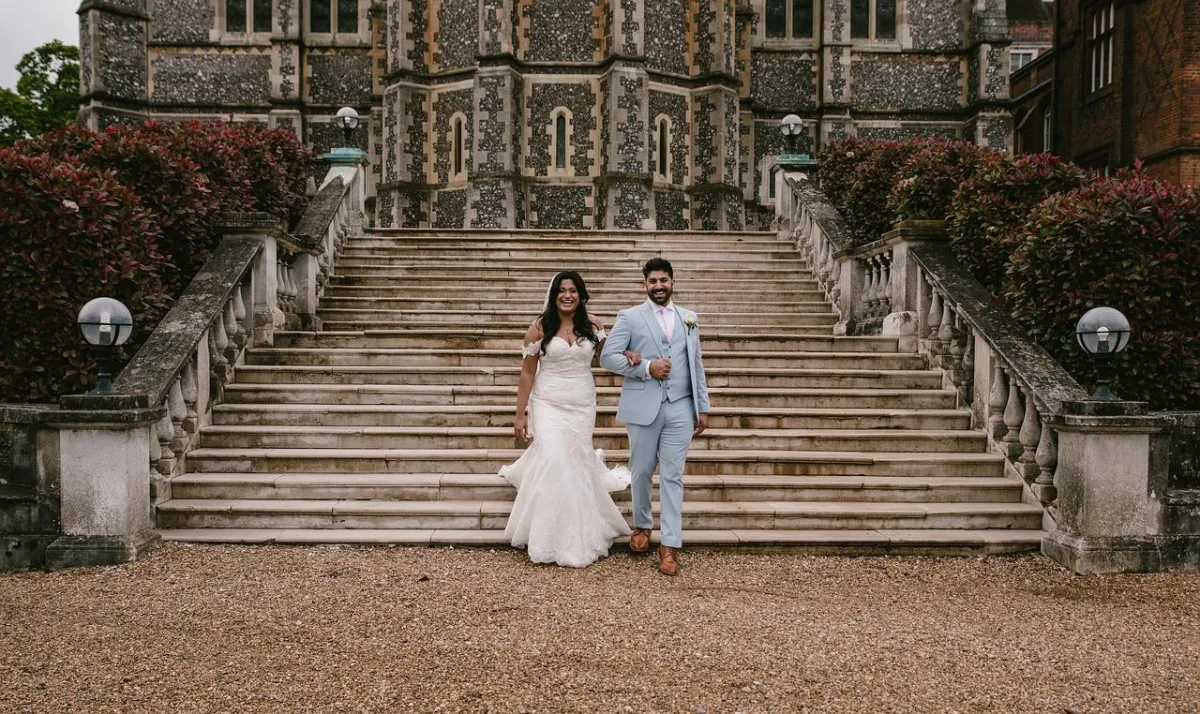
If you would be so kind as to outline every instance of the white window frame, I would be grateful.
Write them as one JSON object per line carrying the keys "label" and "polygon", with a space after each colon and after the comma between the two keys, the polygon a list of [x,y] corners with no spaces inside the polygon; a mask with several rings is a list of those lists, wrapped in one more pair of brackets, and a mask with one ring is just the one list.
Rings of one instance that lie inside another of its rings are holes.
{"label": "white window frame", "polygon": [[1112,73],[1115,30],[1115,2],[1110,1],[1087,10],[1085,17],[1087,40],[1087,64],[1089,93],[1095,93],[1103,90],[1113,84]]}
{"label": "white window frame", "polygon": [[767,5],[773,0],[763,0],[762,9],[762,37],[765,42],[782,42],[792,40],[803,42],[816,42],[819,36],[819,30],[821,21],[820,14],[823,4],[821,0],[809,0],[812,6],[813,26],[810,30],[809,36],[802,36],[798,37],[793,35],[794,26],[793,19],[794,5],[798,0],[780,0],[786,3],[785,26],[785,34],[781,36],[771,36],[767,34],[767,21],[766,17]]}
{"label": "white window frame", "polygon": [[[1020,49],[1010,51],[1010,73],[1016,72],[1034,61],[1038,56],[1037,50],[1031,49]],[[1016,64],[1016,57],[1027,57],[1029,58],[1019,64]]]}

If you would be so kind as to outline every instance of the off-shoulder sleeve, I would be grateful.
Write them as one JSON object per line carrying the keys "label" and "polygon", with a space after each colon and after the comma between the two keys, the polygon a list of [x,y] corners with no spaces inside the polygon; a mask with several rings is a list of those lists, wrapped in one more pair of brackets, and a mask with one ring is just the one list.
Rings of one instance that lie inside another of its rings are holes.
{"label": "off-shoulder sleeve", "polygon": [[605,340],[607,336],[607,332],[602,327],[595,332],[596,338],[598,342]]}
{"label": "off-shoulder sleeve", "polygon": [[522,348],[521,353],[523,357],[535,357],[539,355],[541,347],[541,341],[535,341],[527,344]]}

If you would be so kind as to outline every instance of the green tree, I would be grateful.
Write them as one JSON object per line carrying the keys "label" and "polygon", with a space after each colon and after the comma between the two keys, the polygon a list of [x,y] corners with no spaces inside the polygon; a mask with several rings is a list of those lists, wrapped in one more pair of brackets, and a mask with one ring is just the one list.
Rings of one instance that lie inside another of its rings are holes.
{"label": "green tree", "polygon": [[56,40],[41,46],[23,56],[16,68],[20,74],[16,92],[0,87],[0,146],[10,144],[21,139],[36,136],[46,131],[71,124],[75,119],[79,94],[79,49]]}

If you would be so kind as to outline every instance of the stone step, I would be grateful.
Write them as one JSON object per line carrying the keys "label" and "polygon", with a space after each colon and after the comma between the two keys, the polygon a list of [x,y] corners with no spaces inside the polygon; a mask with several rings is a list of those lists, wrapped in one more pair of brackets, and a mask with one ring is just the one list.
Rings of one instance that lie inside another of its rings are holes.
{"label": "stone step", "polygon": [[[339,277],[393,277],[442,278],[453,276],[462,282],[506,279],[510,277],[530,277],[548,283],[557,270],[518,264],[450,262],[390,266],[373,260],[358,262],[338,260],[335,273]],[[701,267],[693,269],[675,268],[675,279],[689,282],[746,280],[765,281],[813,280],[811,271],[800,266],[772,265],[761,267]],[[633,264],[619,267],[593,267],[580,273],[591,289],[590,283],[641,286],[644,280],[639,267]]]}
{"label": "stone step", "polygon": [[[492,296],[504,295],[515,289],[544,296],[553,274],[536,274],[521,276],[458,275],[452,271],[429,275],[405,274],[395,271],[365,269],[354,275],[344,275],[338,266],[337,273],[330,276],[330,285],[337,288],[356,287],[390,288],[381,294],[391,294],[406,288],[419,288],[424,291],[415,293],[435,296],[468,294],[466,286],[470,285],[472,291]],[[687,294],[730,292],[744,296],[741,303],[748,304],[770,300],[774,296],[798,291],[811,292],[821,289],[816,281],[797,273],[765,279],[690,278],[684,283],[676,283],[681,288],[676,291],[677,303],[686,306],[684,299]],[[630,307],[646,300],[641,273],[617,279],[584,275],[590,295],[597,297],[627,300]]]}
{"label": "stone step", "polygon": [[[685,552],[704,550],[724,550],[742,553],[777,553],[822,555],[963,556],[1004,555],[1038,551],[1044,533],[1039,530],[920,529],[822,530],[740,529],[736,530],[683,530]],[[239,529],[170,529],[159,531],[164,541],[243,544],[338,544],[475,547],[508,546],[501,529],[287,529],[283,528]],[[616,541],[613,550],[618,552],[627,548],[622,541]],[[660,534],[655,530],[651,542],[659,543]]]}
{"label": "stone step", "polygon": [[[251,348],[245,354],[245,363],[252,365],[310,365],[351,366],[502,367],[520,363],[519,351],[511,349],[466,350],[318,348]],[[742,368],[763,369],[783,368],[787,369],[898,370],[922,370],[926,368],[923,358],[913,353],[797,352],[726,352],[705,350],[703,357],[706,370]]]}
{"label": "stone step", "polygon": [[[302,404],[291,405],[226,403],[214,406],[213,425],[367,426],[485,426],[512,427],[515,408],[511,405],[336,405]],[[714,407],[710,413],[710,427],[716,429],[909,429],[944,430],[966,429],[970,428],[970,412],[963,409],[928,409],[924,410],[872,409],[738,408]],[[596,427],[620,427],[616,419],[616,407],[612,404],[598,407]]]}
{"label": "stone step", "polygon": [[[418,327],[442,327],[446,329],[465,326],[484,326],[494,329],[526,329],[541,312],[533,308],[523,314],[510,311],[486,310],[401,310],[382,307],[372,308],[341,308],[322,305],[316,313],[326,323],[354,323],[412,325]],[[697,313],[698,323],[704,327],[729,330],[753,327],[831,327],[839,318],[838,314],[827,309],[817,312],[807,312]],[[589,305],[589,313],[610,327],[615,321],[618,312],[597,309]]]}
{"label": "stone step", "polygon": [[539,229],[496,229],[366,228],[363,235],[367,237],[389,237],[408,240],[419,238],[431,242],[443,242],[466,241],[477,242],[490,240],[510,245],[525,242],[533,244],[562,243],[572,244],[593,242],[605,245],[652,243],[671,241],[695,243],[781,240],[778,233],[771,231],[699,231],[686,230],[676,231]]}
{"label": "stone step", "polygon": [[[508,427],[281,426],[251,425],[247,426],[207,426],[201,432],[200,447],[216,449],[505,449],[520,445]],[[748,430],[736,429],[710,429],[692,440],[690,454],[705,450],[810,451],[890,451],[920,453],[962,452],[986,448],[986,434],[977,431],[877,430]],[[609,450],[622,449],[630,443],[625,429],[618,427],[596,428],[593,438],[594,447]]]}
{"label": "stone step", "polygon": [[[398,299],[434,301],[462,300],[471,303],[486,303],[490,301],[519,301],[523,304],[541,304],[547,291],[549,279],[537,283],[527,282],[520,286],[505,284],[488,285],[486,291],[464,291],[462,283],[447,283],[443,281],[406,281],[403,285],[384,282],[377,285],[328,284],[323,301],[330,298]],[[814,286],[810,289],[795,289],[780,285],[749,282],[740,284],[734,289],[700,289],[691,284],[685,285],[677,284],[673,297],[676,303],[694,310],[703,305],[712,305],[715,312],[718,306],[731,306],[742,312],[749,306],[787,304],[794,302],[815,302],[829,304],[824,292]],[[593,301],[620,309],[635,306],[646,300],[644,291],[639,285],[631,288],[623,283],[619,294],[596,293],[594,285],[588,284]]]}
{"label": "stone step", "polygon": [[[457,330],[412,329],[324,332],[275,331],[276,347],[345,348],[419,348],[471,350],[478,349],[511,349],[513,354],[519,354],[523,336],[506,330],[475,329],[470,334]],[[745,331],[706,330],[702,342],[705,351],[787,351],[802,352],[823,351],[896,352],[898,341],[896,337],[842,337],[811,335],[786,336]]]}
{"label": "stone step", "polygon": [[[502,466],[514,462],[523,452],[519,449],[233,449],[200,448],[188,453],[189,470],[194,472],[409,473],[431,473],[452,471],[458,473],[497,473]],[[689,454],[686,472],[693,474],[763,475],[853,475],[876,476],[1002,476],[1004,460],[997,454],[977,452],[965,453],[860,452],[753,450],[695,450]],[[609,463],[628,463],[627,450],[606,451]]]}
{"label": "stone step", "polygon": [[[237,383],[246,384],[440,385],[473,386],[517,386],[521,371],[521,365],[513,359],[509,365],[498,367],[461,367],[421,366],[401,367],[379,366],[317,366],[243,365],[236,370]],[[750,388],[835,389],[886,388],[891,389],[941,389],[942,375],[935,371],[872,370],[719,368],[705,366],[708,387]],[[593,368],[596,386],[620,387],[622,377],[604,369]]]}
{"label": "stone step", "polygon": [[736,263],[746,260],[806,260],[792,245],[775,242],[766,242],[752,245],[740,244],[733,246],[700,246],[675,243],[666,251],[657,245],[651,250],[633,248],[600,246],[588,247],[557,245],[530,247],[495,245],[461,245],[450,247],[420,243],[408,244],[376,239],[346,240],[340,254],[343,258],[355,260],[373,257],[403,258],[410,261],[425,260],[432,256],[462,258],[470,260],[525,260],[538,259],[547,266],[556,263],[578,265],[602,262],[631,262],[639,267],[652,257],[664,255],[674,261],[676,255],[690,263],[703,262]]}
{"label": "stone step", "polygon": [[[518,316],[519,321],[504,323],[492,323],[481,325],[464,325],[456,321],[440,322],[402,319],[358,320],[323,319],[322,329],[331,332],[368,331],[382,331],[404,329],[416,329],[445,330],[456,334],[468,330],[472,331],[487,330],[503,333],[518,339],[525,334],[536,315],[532,313]],[[836,317],[831,314],[828,324],[772,325],[744,325],[728,321],[721,321],[717,323],[704,323],[705,332],[718,331],[752,330],[761,332],[772,331],[782,334],[819,336],[831,334]],[[604,324],[611,327],[615,319],[611,316],[599,316]]]}
{"label": "stone step", "polygon": [[[334,294],[331,289],[320,301],[319,310],[339,309],[344,310],[364,309],[387,310],[426,313],[432,312],[471,313],[538,314],[544,304],[544,293],[516,299],[500,299],[481,297],[449,297],[437,298],[427,295],[408,297],[388,297],[364,294]],[[773,300],[752,304],[766,314],[828,313],[833,311],[831,304],[823,299],[821,293],[815,293],[813,300]],[[737,296],[731,296],[730,300],[690,300],[685,304],[703,319],[730,314],[755,315],[759,312],[746,312],[749,304]],[[614,316],[620,311],[632,306],[629,301],[592,298],[587,307],[592,314]]]}
{"label": "stone step", "polygon": [[[492,474],[356,474],[188,473],[171,479],[171,497],[180,499],[385,500],[423,500],[512,501],[517,491],[500,476]],[[937,503],[964,502],[1020,503],[1022,484],[1014,479],[987,477],[946,478],[942,477],[762,476],[688,475],[685,479],[685,501],[745,502],[750,501],[809,501]],[[631,498],[629,489],[612,494],[615,501],[628,502]],[[657,476],[651,497],[658,498]]]}
{"label": "stone step", "polygon": [[[323,528],[480,529],[491,530],[505,528],[512,503],[508,501],[400,501],[221,499],[169,499],[157,507],[160,528]],[[766,529],[811,530],[904,528],[909,529],[1036,529],[1041,524],[1041,508],[1023,504],[993,503],[916,503],[779,501],[769,502],[683,502],[682,526],[685,530]],[[622,507],[628,519],[628,504]]]}
{"label": "stone step", "polygon": [[[231,403],[292,404],[415,405],[516,405],[517,386],[392,385],[340,384],[252,384],[234,383],[225,386],[225,402]],[[869,388],[865,389],[731,388],[714,387],[709,389],[711,402],[726,408],[746,407],[769,408],[946,409],[957,406],[957,391],[942,389],[899,389]],[[597,404],[608,407],[617,403],[620,391],[618,387],[597,387]]]}

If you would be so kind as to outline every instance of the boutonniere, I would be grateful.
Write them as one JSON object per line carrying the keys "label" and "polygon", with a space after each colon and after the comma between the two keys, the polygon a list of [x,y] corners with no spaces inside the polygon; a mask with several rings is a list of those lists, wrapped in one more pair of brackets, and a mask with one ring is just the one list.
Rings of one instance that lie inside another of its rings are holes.
{"label": "boutonniere", "polygon": [[683,317],[683,321],[687,328],[689,332],[696,327],[697,323],[697,317],[693,314],[689,314]]}

